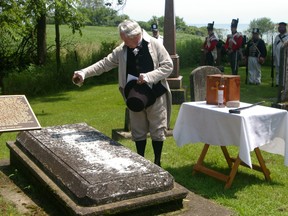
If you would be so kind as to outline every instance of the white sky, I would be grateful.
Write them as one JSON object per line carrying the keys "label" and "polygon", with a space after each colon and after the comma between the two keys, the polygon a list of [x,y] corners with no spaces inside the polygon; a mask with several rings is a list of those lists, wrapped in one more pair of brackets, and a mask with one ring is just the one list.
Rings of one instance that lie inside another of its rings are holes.
{"label": "white sky", "polygon": [[[288,11],[287,13],[288,3],[284,0],[276,0],[272,1],[260,0],[244,0],[240,1],[226,0],[174,0],[174,5],[175,15],[183,19],[186,24],[205,24],[210,23],[213,21],[218,24],[230,24],[232,19],[239,18],[239,24],[249,24],[251,20],[265,17],[270,18],[272,22],[277,23],[283,21],[288,23]],[[127,0],[125,8],[121,12],[127,15],[132,19],[139,21],[147,21],[154,16],[160,17],[164,16],[165,8],[165,0]]]}

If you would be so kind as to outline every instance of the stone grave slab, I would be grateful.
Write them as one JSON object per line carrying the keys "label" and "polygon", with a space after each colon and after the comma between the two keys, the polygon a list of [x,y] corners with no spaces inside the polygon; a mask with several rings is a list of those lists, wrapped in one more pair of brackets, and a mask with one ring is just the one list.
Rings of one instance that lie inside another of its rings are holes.
{"label": "stone grave slab", "polygon": [[221,72],[217,67],[211,66],[202,66],[198,67],[192,71],[189,78],[190,80],[190,91],[191,101],[205,101],[206,99],[206,85],[207,75],[220,74],[221,74]]}
{"label": "stone grave slab", "polygon": [[[26,167],[31,170],[38,179],[43,175],[42,182],[49,182],[58,188],[62,195],[57,194],[57,198],[66,196],[61,202],[66,205],[70,203],[68,207],[76,215],[89,215],[93,212],[109,213],[127,211],[127,207],[125,203],[131,207],[131,202],[134,208],[141,207],[168,202],[175,200],[179,201],[186,197],[187,191],[182,188],[175,188],[174,179],[168,172],[157,166],[124,146],[104,135],[100,132],[84,123],[77,124],[63,125],[43,128],[38,131],[24,131],[19,133],[15,143],[10,142],[6,144],[10,149],[11,165],[15,159],[15,164],[22,163]],[[71,201],[62,201],[67,199]],[[54,192],[58,190],[53,189]]]}

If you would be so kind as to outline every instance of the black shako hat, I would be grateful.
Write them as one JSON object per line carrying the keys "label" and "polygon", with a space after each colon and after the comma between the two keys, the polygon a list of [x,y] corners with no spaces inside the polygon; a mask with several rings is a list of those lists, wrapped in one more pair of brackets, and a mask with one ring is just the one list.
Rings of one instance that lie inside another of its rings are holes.
{"label": "black shako hat", "polygon": [[287,23],[283,22],[279,22],[278,25],[288,26],[287,25]]}
{"label": "black shako hat", "polygon": [[213,30],[214,24],[214,20],[212,23],[208,23],[207,28],[207,30]]}
{"label": "black shako hat", "polygon": [[231,29],[232,27],[237,28],[239,20],[239,18],[235,19],[232,19],[231,25]]}
{"label": "black shako hat", "polygon": [[158,31],[158,25],[155,23],[154,22],[151,26],[151,30],[154,31]]}
{"label": "black shako hat", "polygon": [[156,100],[156,98],[151,88],[146,84],[137,84],[137,80],[130,80],[126,85],[124,89],[124,92],[126,100],[126,104],[128,108],[132,111],[137,112],[139,112],[153,104]]}
{"label": "black shako hat", "polygon": [[259,28],[253,28],[252,31],[253,34],[259,34],[260,32]]}

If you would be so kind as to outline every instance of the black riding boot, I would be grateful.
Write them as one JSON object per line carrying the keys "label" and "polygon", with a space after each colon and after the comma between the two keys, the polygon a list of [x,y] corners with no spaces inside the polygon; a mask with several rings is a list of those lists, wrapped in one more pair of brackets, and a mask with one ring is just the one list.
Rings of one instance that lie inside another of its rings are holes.
{"label": "black riding boot", "polygon": [[144,157],[145,150],[146,144],[146,138],[145,140],[137,141],[135,141],[137,152],[138,154]]}
{"label": "black riding boot", "polygon": [[163,144],[163,141],[152,141],[152,144],[154,152],[154,163],[159,166],[161,167],[161,156]]}

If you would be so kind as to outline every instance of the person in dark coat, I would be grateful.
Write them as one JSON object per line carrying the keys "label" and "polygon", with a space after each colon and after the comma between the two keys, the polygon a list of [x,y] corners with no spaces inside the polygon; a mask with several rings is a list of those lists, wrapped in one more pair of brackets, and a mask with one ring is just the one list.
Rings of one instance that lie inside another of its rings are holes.
{"label": "person in dark coat", "polygon": [[247,46],[245,51],[245,55],[248,65],[248,83],[250,84],[254,84],[259,85],[261,82],[261,66],[264,62],[267,55],[267,51],[265,43],[260,37],[260,32],[258,28],[253,28],[252,32],[252,36],[251,40],[248,41]]}
{"label": "person in dark coat", "polygon": [[120,92],[129,110],[129,115],[131,126],[131,130],[132,138],[136,145],[137,153],[144,157],[147,139],[149,133],[152,140],[152,145],[154,152],[154,163],[160,166],[163,145],[170,122],[172,102],[172,97],[169,85],[166,79],[173,72],[173,62],[168,52],[165,48],[163,44],[156,39],[150,36],[136,21],[130,20],[125,20],[118,25],[119,35],[123,42],[112,51],[108,56],[89,66],[80,70],[75,71],[72,78],[73,83],[80,86],[83,84],[85,79],[94,76],[98,76],[115,68],[118,67],[118,79]]}

